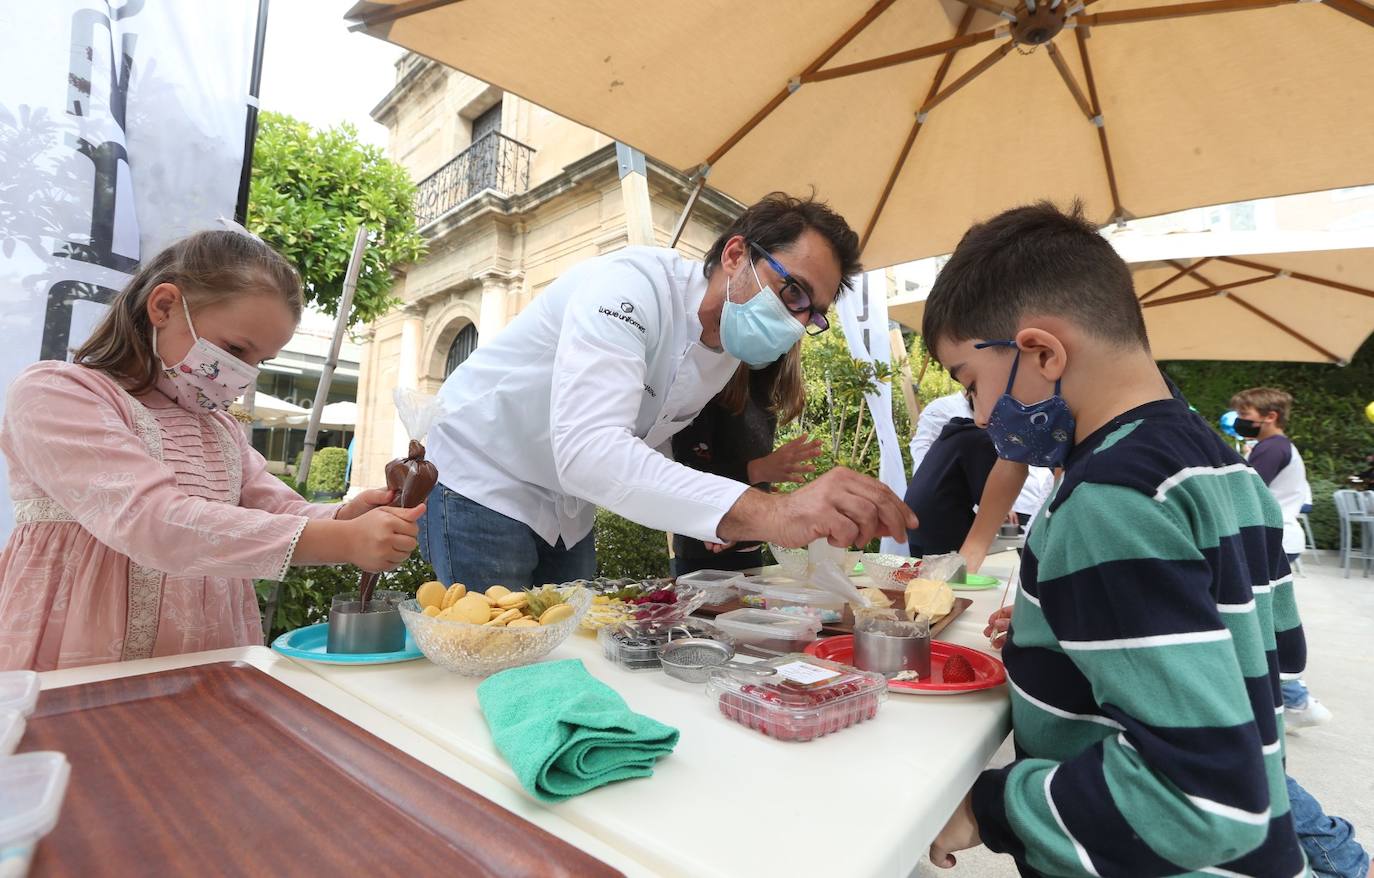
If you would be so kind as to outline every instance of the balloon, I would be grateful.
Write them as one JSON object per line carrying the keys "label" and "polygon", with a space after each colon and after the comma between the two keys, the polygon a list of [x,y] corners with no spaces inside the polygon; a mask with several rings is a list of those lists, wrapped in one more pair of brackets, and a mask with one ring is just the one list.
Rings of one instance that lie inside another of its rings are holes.
{"label": "balloon", "polygon": [[1238,413],[1232,410],[1224,413],[1219,420],[1219,425],[1223,433],[1234,438],[1241,438],[1235,429],[1235,423],[1238,417]]}
{"label": "balloon", "polygon": [[1370,422],[1374,423],[1374,400],[1365,407],[1365,415]]}

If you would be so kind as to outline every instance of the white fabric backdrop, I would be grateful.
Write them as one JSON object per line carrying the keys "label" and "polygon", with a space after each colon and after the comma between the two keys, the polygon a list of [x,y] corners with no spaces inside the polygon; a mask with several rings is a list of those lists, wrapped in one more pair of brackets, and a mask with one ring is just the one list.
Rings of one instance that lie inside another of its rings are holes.
{"label": "white fabric backdrop", "polygon": [[[104,302],[125,284],[139,262],[179,237],[233,215],[242,165],[257,0],[220,0],[210,3],[140,0],[111,3],[84,0],[0,3],[0,34],[5,34],[0,60],[0,339],[0,386],[7,388],[21,370],[38,359],[63,359],[86,338],[105,310]],[[13,521],[6,474],[0,471],[0,541],[6,537]]]}

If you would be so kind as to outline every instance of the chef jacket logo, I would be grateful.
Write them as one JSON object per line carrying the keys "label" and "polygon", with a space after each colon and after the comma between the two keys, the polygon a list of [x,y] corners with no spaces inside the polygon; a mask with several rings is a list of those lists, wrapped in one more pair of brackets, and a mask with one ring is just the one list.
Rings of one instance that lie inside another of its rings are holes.
{"label": "chef jacket logo", "polygon": [[647,328],[640,322],[629,315],[633,312],[633,305],[628,302],[622,302],[619,307],[619,311],[608,308],[604,306],[598,306],[597,311],[602,314],[632,325],[642,333],[647,335]]}

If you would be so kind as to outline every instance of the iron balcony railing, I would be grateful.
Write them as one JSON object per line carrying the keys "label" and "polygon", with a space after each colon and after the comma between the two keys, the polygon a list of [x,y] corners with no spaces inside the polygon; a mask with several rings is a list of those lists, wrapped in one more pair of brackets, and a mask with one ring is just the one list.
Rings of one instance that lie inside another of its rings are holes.
{"label": "iron balcony railing", "polygon": [[418,225],[423,227],[484,190],[491,189],[503,195],[521,194],[528,188],[533,148],[496,132],[492,132],[482,137],[419,184],[415,199],[415,209]]}

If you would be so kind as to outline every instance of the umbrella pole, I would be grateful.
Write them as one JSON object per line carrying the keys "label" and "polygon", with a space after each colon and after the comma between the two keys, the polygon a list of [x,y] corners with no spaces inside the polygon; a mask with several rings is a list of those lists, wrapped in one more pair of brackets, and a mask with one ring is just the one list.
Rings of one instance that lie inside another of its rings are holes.
{"label": "umbrella pole", "polygon": [[687,199],[673,231],[668,247],[676,247],[682,235],[700,197],[706,185],[706,173],[704,169],[697,176],[696,182]]}
{"label": "umbrella pole", "polygon": [[306,483],[315,448],[322,413],[337,365],[343,337],[348,325],[348,320],[360,270],[367,237],[366,227],[360,225],[357,231],[349,264],[347,268],[337,314],[336,325],[328,357],[321,374],[312,408],[296,478],[297,482],[303,487]]}

